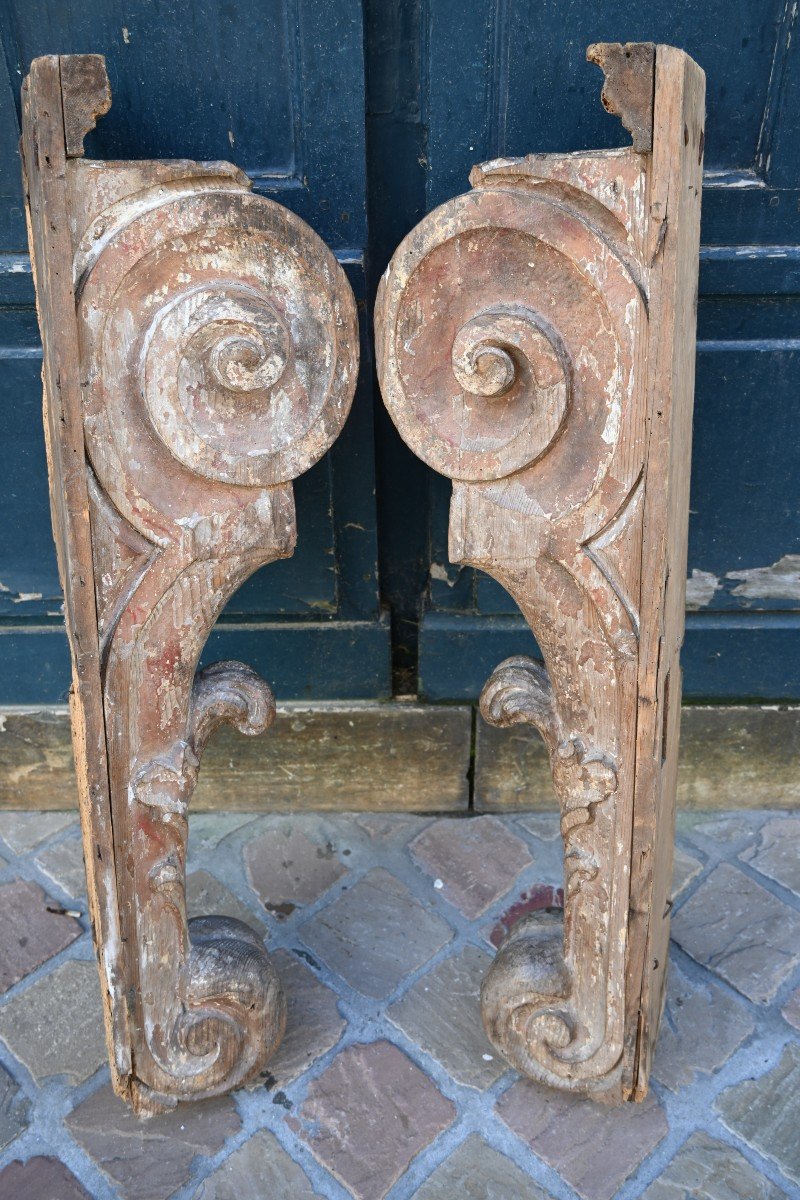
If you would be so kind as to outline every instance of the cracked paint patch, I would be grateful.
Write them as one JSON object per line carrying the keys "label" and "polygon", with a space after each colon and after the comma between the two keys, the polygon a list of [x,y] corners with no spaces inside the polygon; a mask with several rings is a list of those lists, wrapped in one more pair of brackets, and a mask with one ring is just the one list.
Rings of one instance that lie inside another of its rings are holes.
{"label": "cracked paint patch", "polygon": [[[15,604],[43,601],[43,593],[39,592],[15,591],[3,582],[0,582],[0,592],[6,601]],[[57,603],[59,597],[48,597],[52,602]]]}
{"label": "cracked paint patch", "polygon": [[720,578],[710,572],[694,568],[686,583],[686,607],[689,612],[709,606],[718,592],[752,601],[800,601],[800,554],[787,554],[771,565],[730,571]]}
{"label": "cracked paint patch", "polygon": [[451,578],[445,566],[437,563],[432,563],[429,571],[431,579],[446,583],[450,587],[454,587],[455,580]]}
{"label": "cracked paint patch", "polygon": [[694,568],[686,583],[686,610],[693,611],[708,606],[721,585],[720,580],[713,573]]}
{"label": "cracked paint patch", "polygon": [[787,554],[770,566],[728,572],[725,579],[741,581],[732,590],[732,594],[755,600],[800,600],[800,554]]}

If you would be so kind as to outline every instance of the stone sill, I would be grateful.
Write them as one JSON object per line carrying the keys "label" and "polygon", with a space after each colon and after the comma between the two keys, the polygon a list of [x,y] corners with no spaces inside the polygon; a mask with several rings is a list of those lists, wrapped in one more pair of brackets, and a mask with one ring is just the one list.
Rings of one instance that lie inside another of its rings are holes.
{"label": "stone sill", "polygon": [[[220,730],[209,745],[192,805],[192,811],[401,811],[430,813],[544,811],[555,809],[546,754],[537,731],[522,727],[499,731],[486,725],[470,705],[429,705],[398,701],[389,703],[349,702],[300,703],[281,705],[275,728],[262,738],[244,738],[229,728]],[[800,808],[800,706],[687,706],[683,709],[678,804],[686,809]],[[77,806],[67,708],[55,706],[38,708],[0,707],[0,809],[57,810]]]}

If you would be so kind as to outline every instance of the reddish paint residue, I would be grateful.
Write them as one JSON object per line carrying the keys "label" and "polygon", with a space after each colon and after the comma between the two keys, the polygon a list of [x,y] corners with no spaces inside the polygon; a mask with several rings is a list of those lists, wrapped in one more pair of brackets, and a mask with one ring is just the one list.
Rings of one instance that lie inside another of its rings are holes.
{"label": "reddish paint residue", "polygon": [[490,936],[490,942],[498,949],[514,925],[523,917],[546,908],[563,908],[564,900],[563,889],[544,884],[539,884],[521,893],[519,898],[502,914]]}

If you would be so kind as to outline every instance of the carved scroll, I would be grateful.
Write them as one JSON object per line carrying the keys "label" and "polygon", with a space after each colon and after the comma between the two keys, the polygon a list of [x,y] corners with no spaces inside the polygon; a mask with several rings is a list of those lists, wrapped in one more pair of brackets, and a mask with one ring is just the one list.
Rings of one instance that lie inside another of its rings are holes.
{"label": "carved scroll", "polygon": [[208,916],[187,922],[185,891],[187,812],[206,740],[221,722],[255,735],[271,725],[276,709],[269,686],[241,663],[221,663],[196,671],[206,637],[230,595],[258,566],[292,555],[296,534],[292,481],[321,457],[341,430],[353,397],[358,363],[356,306],[343,272],[317,236],[296,216],[250,191],[246,176],[226,163],[84,161],[81,138],[111,103],[105,69],[99,56],[36,59],[23,86],[23,152],[30,238],[44,351],[45,416],[54,524],[74,668],[71,701],[91,911],[104,988],[114,1087],[143,1112],[232,1089],[261,1070],[282,1037],[286,1008],[280,982],[259,937],[239,921]]}
{"label": "carved scroll", "polygon": [[684,53],[669,47],[590,47],[589,58],[611,68],[605,103],[620,114],[643,148],[490,162],[472,170],[473,190],[433,211],[400,245],[383,280],[376,309],[379,374],[385,402],[402,437],[425,462],[454,481],[450,518],[450,558],[486,570],[510,592],[536,637],[544,662],[517,656],[498,665],[480,696],[482,716],[493,725],[532,724],[545,740],[560,807],[565,869],[564,923],[550,914],[528,916],[513,929],[484,980],[481,1008],[489,1037],[514,1066],[539,1081],[613,1101],[644,1096],[664,983],[680,687],[678,656],[682,635],[704,104],[704,74]]}

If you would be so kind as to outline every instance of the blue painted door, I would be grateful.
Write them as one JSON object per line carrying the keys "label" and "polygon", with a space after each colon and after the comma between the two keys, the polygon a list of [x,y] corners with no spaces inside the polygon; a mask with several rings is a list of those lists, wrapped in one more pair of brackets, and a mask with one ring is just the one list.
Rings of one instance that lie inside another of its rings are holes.
{"label": "blue painted door", "polygon": [[[106,56],[113,96],[112,110],[87,141],[87,152],[97,157],[226,159],[248,171],[257,190],[294,210],[315,228],[344,265],[359,302],[365,332],[366,167],[365,163],[363,26],[360,0],[125,0],[8,0],[0,11],[5,73],[0,85],[0,400],[3,419],[0,459],[4,516],[0,538],[0,703],[63,702],[70,680],[50,522],[41,417],[41,358],[21,199],[17,150],[19,86],[33,56],[46,53],[101,52]],[[238,657],[256,666],[282,697],[372,697],[388,695],[390,683],[389,623],[382,615],[378,591],[370,348],[365,335],[360,383],[350,420],[331,453],[296,484],[299,536],[295,557],[259,571],[235,595],[210,639],[205,658]]]}
{"label": "blue painted door", "polygon": [[[394,245],[424,212],[465,189],[471,163],[500,156],[623,145],[628,135],[599,105],[600,72],[585,61],[585,48],[594,41],[643,40],[676,44],[694,56],[707,73],[707,120],[689,561],[689,608],[684,655],[685,695],[692,700],[800,698],[800,479],[797,418],[800,363],[800,47],[794,0],[677,0],[668,6],[648,0],[412,0],[398,7],[392,0],[369,0],[368,10],[370,215],[375,272],[381,271]],[[412,460],[382,421],[379,442],[379,494],[384,585],[395,607],[396,661],[418,665],[421,692],[430,699],[474,698],[495,663],[511,652],[530,651],[533,644],[509,598],[498,585],[477,571],[453,568],[447,558],[448,483]],[[403,494],[402,479],[412,481],[413,497]]]}
{"label": "blue painted door", "polygon": [[505,593],[489,579],[447,561],[446,528],[449,486],[405,450],[384,412],[374,386],[367,315],[377,280],[399,240],[430,208],[466,188],[471,163],[499,155],[623,145],[625,132],[599,105],[600,74],[584,61],[585,46],[600,39],[674,42],[692,53],[708,73],[708,115],[689,563],[691,581],[684,668],[689,699],[800,699],[800,479],[795,395],[800,365],[800,40],[793,0],[626,0],[292,0],[6,0],[0,8],[4,71],[0,71],[0,483],[0,704],[63,701],[69,681],[50,528],[40,412],[40,354],[23,220],[17,150],[19,84],[31,58],[40,53],[104,52],[115,100],[87,149],[98,156],[224,158],[247,169],[257,190],[298,211],[331,246],[348,271],[364,317],[363,366],[353,414],[332,453],[296,485],[300,539],[296,556],[259,573],[236,594],[211,638],[207,657],[239,656],[257,666],[283,697],[378,697],[418,689],[429,699],[474,698],[491,667],[505,654],[530,648],[529,636]]}

